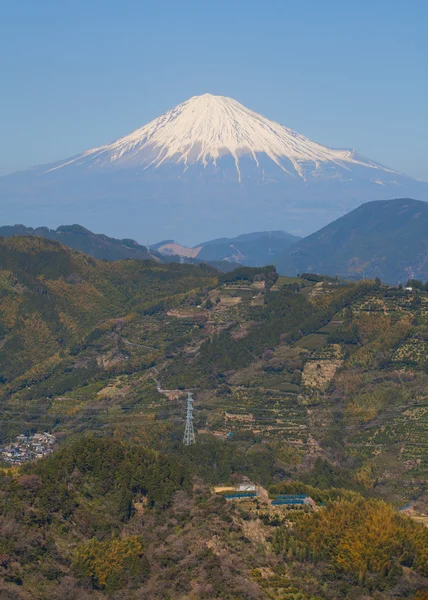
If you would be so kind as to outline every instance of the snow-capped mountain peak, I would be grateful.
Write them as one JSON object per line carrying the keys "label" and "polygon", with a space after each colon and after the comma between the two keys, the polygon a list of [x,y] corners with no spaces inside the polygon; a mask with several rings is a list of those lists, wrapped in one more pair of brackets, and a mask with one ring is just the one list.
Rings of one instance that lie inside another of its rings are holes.
{"label": "snow-capped mountain peak", "polygon": [[192,247],[203,238],[234,237],[241,232],[283,229],[298,235],[310,233],[367,200],[378,200],[400,197],[428,199],[428,185],[386,168],[352,151],[326,147],[247,108],[229,97],[205,94],[191,98],[142,127],[112,143],[82,153],[71,158],[0,178],[0,206],[3,223],[23,222],[34,227],[43,224],[55,229],[62,223],[80,223],[89,229],[117,237],[147,240],[175,238]]}
{"label": "snow-capped mountain peak", "polygon": [[182,164],[185,171],[190,165],[200,162],[204,167],[211,163],[216,165],[219,158],[229,154],[234,158],[238,179],[240,180],[240,157],[249,155],[259,167],[259,156],[266,155],[285,173],[305,178],[305,165],[311,163],[311,169],[318,170],[321,164],[330,162],[342,168],[358,164],[377,169],[378,165],[358,155],[353,150],[333,149],[316,143],[288,128],[266,118],[229,97],[204,94],[193,97],[142,127],[110,144],[85,152],[69,161],[56,165],[55,170],[72,163],[83,164],[90,160],[91,167],[108,165],[127,166],[138,164],[144,168],[157,167],[168,161]]}

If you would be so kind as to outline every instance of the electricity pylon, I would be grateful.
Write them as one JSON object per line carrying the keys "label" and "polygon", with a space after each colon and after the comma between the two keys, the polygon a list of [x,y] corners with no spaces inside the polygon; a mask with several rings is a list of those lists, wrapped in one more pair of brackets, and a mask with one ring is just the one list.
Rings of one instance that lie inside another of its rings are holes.
{"label": "electricity pylon", "polygon": [[186,422],[184,435],[183,442],[186,446],[190,445],[195,444],[196,440],[193,425],[193,402],[192,393],[188,391]]}

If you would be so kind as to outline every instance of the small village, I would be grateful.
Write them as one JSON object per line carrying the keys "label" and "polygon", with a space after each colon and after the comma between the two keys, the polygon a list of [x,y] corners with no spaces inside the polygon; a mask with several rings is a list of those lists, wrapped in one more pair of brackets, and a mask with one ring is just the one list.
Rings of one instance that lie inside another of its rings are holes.
{"label": "small village", "polygon": [[28,436],[22,434],[17,436],[14,441],[0,449],[0,458],[7,463],[14,465],[19,465],[25,462],[41,458],[53,452],[55,441],[55,436],[45,432],[43,433],[36,433]]}

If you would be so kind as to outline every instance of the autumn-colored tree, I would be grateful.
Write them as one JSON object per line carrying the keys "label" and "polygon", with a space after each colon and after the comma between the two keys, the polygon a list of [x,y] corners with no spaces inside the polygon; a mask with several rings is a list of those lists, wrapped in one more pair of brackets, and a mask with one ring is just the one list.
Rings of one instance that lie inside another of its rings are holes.
{"label": "autumn-colored tree", "polygon": [[356,583],[362,584],[373,575],[385,577],[404,566],[411,567],[423,575],[428,575],[428,530],[423,526],[397,513],[388,505],[381,501],[361,499],[354,501],[343,500],[329,503],[326,508],[311,514],[303,514],[292,529],[280,528],[275,537],[274,546],[277,552],[293,556],[295,560],[304,560],[308,558],[314,561],[324,561],[328,564],[329,572],[339,576],[343,574],[353,577]]}
{"label": "autumn-colored tree", "polygon": [[145,558],[141,539],[137,536],[133,536],[122,539],[118,538],[104,541],[100,541],[95,538],[77,547],[74,565],[75,573],[83,579],[87,579],[95,589],[110,591],[122,588],[126,585],[139,583],[148,575],[148,564]]}

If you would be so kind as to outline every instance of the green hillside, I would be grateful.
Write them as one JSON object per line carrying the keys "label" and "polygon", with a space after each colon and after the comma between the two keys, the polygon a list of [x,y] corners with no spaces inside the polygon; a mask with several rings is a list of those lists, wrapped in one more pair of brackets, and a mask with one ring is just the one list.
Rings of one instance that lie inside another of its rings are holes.
{"label": "green hillside", "polygon": [[368,202],[299,242],[274,261],[279,272],[285,275],[307,272],[317,272],[349,279],[376,278],[391,284],[404,283],[410,278],[428,280],[428,203],[409,199]]}
{"label": "green hillside", "polygon": [[159,265],[151,261],[119,261],[111,263],[97,261],[91,257],[68,249],[56,242],[36,237],[0,238],[0,333],[2,340],[0,351],[0,379],[7,390],[23,385],[35,378],[45,377],[49,371],[67,357],[70,351],[89,336],[95,339],[101,328],[109,328],[123,318],[133,319],[132,314],[140,314],[167,298],[216,283],[217,271],[206,266],[200,267],[189,265]]}
{"label": "green hillside", "polygon": [[[427,585],[428,371],[428,294],[423,285],[410,291],[365,280],[355,284],[323,276],[279,277],[273,267],[239,269],[222,275],[207,266],[157,264],[147,261],[100,262],[47,240],[23,237],[0,240],[1,408],[1,437],[4,448],[19,435],[45,431],[55,434],[54,453],[34,462],[13,465],[5,453],[0,483],[0,598],[49,599],[230,598],[391,600],[396,597],[422,600]],[[183,446],[186,388],[194,391],[196,445]],[[230,488],[249,479],[259,487],[256,499],[227,500],[214,486]],[[274,505],[272,500],[291,493],[309,497],[308,504]]]}

